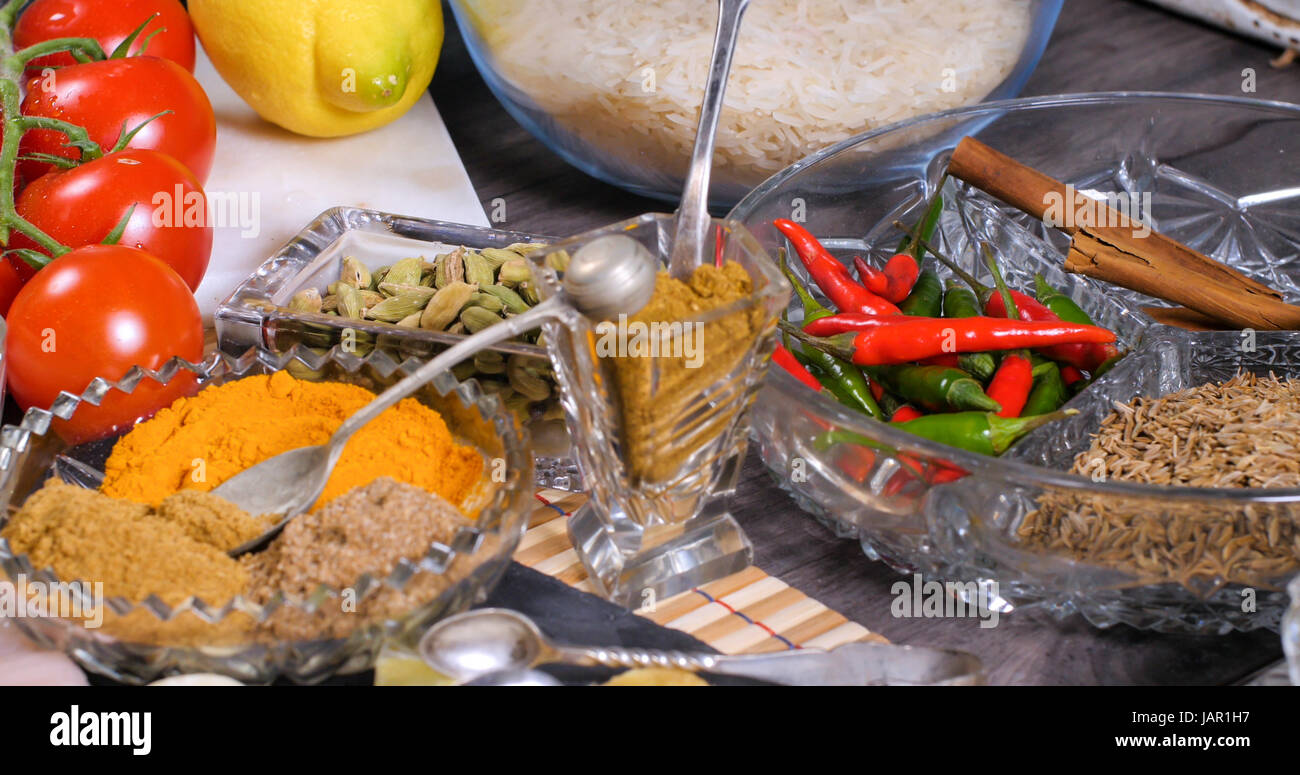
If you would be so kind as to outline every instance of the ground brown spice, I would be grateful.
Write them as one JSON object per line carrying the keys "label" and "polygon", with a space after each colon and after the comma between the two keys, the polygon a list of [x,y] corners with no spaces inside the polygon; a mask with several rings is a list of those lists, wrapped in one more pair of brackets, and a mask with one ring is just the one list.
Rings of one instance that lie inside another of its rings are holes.
{"label": "ground brown spice", "polygon": [[[669,484],[680,475],[683,461],[716,438],[742,407],[732,401],[719,412],[709,406],[709,389],[732,372],[749,351],[765,312],[751,307],[703,324],[698,334],[682,330],[660,340],[657,358],[629,351],[612,358],[614,378],[623,418],[624,459],[634,484]],[[630,332],[634,324],[671,323],[699,318],[750,296],[753,282],[742,265],[729,261],[719,268],[707,263],[696,268],[686,282],[672,277],[666,271],[658,274],[653,295],[645,307],[627,320]]]}
{"label": "ground brown spice", "polygon": [[[27,554],[36,568],[52,568],[60,579],[102,583],[104,597],[120,596],[135,603],[153,594],[175,609],[194,596],[211,608],[219,608],[246,589],[249,573],[225,552],[261,532],[260,522],[213,495],[197,492],[166,499],[157,510],[52,479],[30,497],[0,533],[16,552]],[[241,614],[228,616],[217,627],[185,612],[165,623],[150,612],[138,608],[123,618],[105,609],[103,632],[132,642],[170,644],[223,643],[242,640],[252,621]]]}
{"label": "ground brown spice", "polygon": [[[249,598],[263,604],[279,593],[297,600],[309,598],[323,583],[345,591],[366,573],[380,580],[392,572],[403,558],[417,563],[437,541],[448,545],[460,529],[471,523],[455,506],[433,493],[384,477],[335,499],[316,511],[293,519],[265,552],[246,556],[240,561],[250,574]],[[313,614],[293,607],[280,607],[263,625],[277,638],[295,640],[324,637],[343,637],[359,627],[381,619],[397,617],[436,597],[454,581],[466,576],[479,560],[458,555],[446,573],[418,572],[399,591],[386,586],[360,600],[346,596],[327,600]],[[479,557],[492,553],[489,546],[476,553]]]}

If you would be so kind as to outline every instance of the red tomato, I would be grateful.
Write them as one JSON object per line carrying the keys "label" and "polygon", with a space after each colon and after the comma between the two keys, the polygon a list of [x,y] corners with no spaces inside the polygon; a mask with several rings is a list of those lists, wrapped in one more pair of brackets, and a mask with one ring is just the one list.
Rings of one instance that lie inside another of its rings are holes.
{"label": "red tomato", "polygon": [[[10,393],[22,408],[51,406],[61,390],[80,395],[96,377],[117,381],[134,365],[157,370],[175,355],[194,362],[202,358],[204,337],[200,313],[192,294],[178,275],[159,260],[133,247],[96,245],[79,248],[51,262],[21,289],[7,316],[7,376]],[[83,403],[69,420],[56,420],[54,429],[70,443],[79,443],[117,433],[195,389],[194,375],[187,373],[175,377],[165,386],[145,376],[131,394],[111,389],[98,407]]]}
{"label": "red tomato", "polygon": [[[30,275],[30,271],[24,272],[8,259],[0,262],[0,316],[6,316],[14,299]],[[19,258],[11,260],[21,261]]]}
{"label": "red tomato", "polygon": [[[160,112],[173,111],[150,122],[130,141],[129,148],[155,149],[178,159],[204,184],[211,168],[216,138],[216,124],[211,104],[199,83],[179,65],[167,60],[146,56],[79,64],[60,69],[51,79],[32,78],[22,105],[23,115],[58,119],[85,127],[90,136],[107,154],[118,141],[125,125],[128,132]],[[36,130],[26,133],[20,146],[21,153],[46,153],[76,160],[82,156],[78,149],[65,147],[67,135],[55,130]],[[33,181],[52,168],[48,163],[26,160],[18,164],[26,180]]]}
{"label": "red tomato", "polygon": [[[142,41],[149,38],[146,49],[148,55],[168,59],[193,72],[195,64],[194,31],[187,13],[178,0],[35,0],[20,16],[14,30],[14,44],[19,49],[55,38],[95,38],[108,56],[138,27],[152,16],[157,15],[133,43],[130,54],[139,54]],[[65,52],[37,58],[30,63],[28,73],[35,77],[43,68],[73,65],[77,61],[69,54]]]}
{"label": "red tomato", "polygon": [[[118,244],[139,248],[164,262],[177,272],[193,292],[204,276],[210,258],[213,236],[204,191],[189,170],[168,155],[150,150],[125,150],[65,171],[50,172],[26,187],[17,202],[17,212],[60,243],[72,248],[101,243],[134,205],[135,209]],[[15,234],[9,247],[39,249],[37,245],[20,234]],[[31,275],[30,267],[15,256],[8,257],[9,262],[17,262],[20,275]]]}

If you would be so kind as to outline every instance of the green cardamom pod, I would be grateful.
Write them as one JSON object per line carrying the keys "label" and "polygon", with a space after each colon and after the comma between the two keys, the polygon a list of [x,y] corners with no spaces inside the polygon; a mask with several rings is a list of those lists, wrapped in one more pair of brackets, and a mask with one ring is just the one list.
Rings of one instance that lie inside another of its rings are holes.
{"label": "green cardamom pod", "polygon": [[540,303],[540,297],[535,283],[531,281],[520,283],[515,290],[528,305],[534,306]]}
{"label": "green cardamom pod", "polygon": [[549,397],[551,393],[551,385],[547,382],[529,372],[529,365],[533,358],[529,356],[516,354],[510,357],[506,366],[506,374],[512,388],[533,401],[539,401]]}
{"label": "green cardamom pod", "polygon": [[416,286],[420,284],[420,279],[422,271],[422,258],[403,258],[392,265],[383,279],[385,283]]}
{"label": "green cardamom pod", "polygon": [[526,257],[530,254],[548,247],[545,243],[514,243],[505,248],[516,253],[521,257]]}
{"label": "green cardamom pod", "polygon": [[460,314],[460,321],[468,332],[472,334],[480,331],[503,320],[495,313],[480,307],[471,306],[465,308]]}
{"label": "green cardamom pod", "polygon": [[492,350],[484,350],[475,355],[473,361],[476,368],[480,373],[487,374],[500,374],[505,373],[506,369],[505,357],[499,352]]}
{"label": "green cardamom pod", "polygon": [[513,290],[501,285],[480,286],[480,291],[496,297],[503,303],[507,311],[517,314],[528,311],[529,305]]}
{"label": "green cardamom pod", "polygon": [[319,290],[312,288],[307,288],[296,293],[292,296],[288,305],[289,310],[295,312],[318,313],[322,311],[323,300]]}
{"label": "green cardamom pod", "polygon": [[432,297],[437,291],[433,288],[420,285],[400,285],[395,283],[385,282],[380,284],[379,288],[384,297],[407,296],[412,296],[421,298],[426,300]]}
{"label": "green cardamom pod", "polygon": [[465,282],[464,251],[463,247],[457,250],[439,257],[435,277],[435,287],[440,289],[454,282]]}
{"label": "green cardamom pod", "polygon": [[476,370],[473,361],[462,361],[451,368],[451,372],[457,380],[462,382],[475,376]]}
{"label": "green cardamom pod", "polygon": [[326,313],[337,312],[339,303],[339,296],[331,294],[323,297],[321,301],[321,310],[319,311]]}
{"label": "green cardamom pod", "polygon": [[464,324],[458,320],[446,329],[446,333],[457,335],[462,335],[466,333],[466,328]]}
{"label": "green cardamom pod", "polygon": [[358,291],[361,297],[362,303],[365,308],[371,307],[383,301],[387,297],[379,292],[367,289],[363,289]]}
{"label": "green cardamom pod", "polygon": [[[322,379],[326,376],[329,364],[327,360],[320,369],[313,369],[295,356],[285,367],[286,371],[295,378],[308,381],[317,381]],[[306,348],[312,352],[318,355],[325,355],[327,351],[319,348]]]}
{"label": "green cardamom pod", "polygon": [[391,297],[366,310],[366,316],[372,319],[391,323],[395,323],[409,316],[422,311],[428,301],[428,297],[415,294],[404,294]]}
{"label": "green cardamom pod", "polygon": [[417,312],[409,315],[395,323],[399,327],[415,329],[420,327],[421,312]]}
{"label": "green cardamom pod", "polygon": [[515,414],[518,421],[522,423],[528,420],[531,413],[531,405],[533,401],[523,394],[516,393],[503,400],[504,407]]}
{"label": "green cardamom pod", "polygon": [[495,296],[482,292],[476,292],[471,297],[468,303],[471,305],[480,307],[496,313],[502,313],[505,308],[504,302]]}
{"label": "green cardamom pod", "polygon": [[337,286],[338,310],[341,316],[348,319],[362,319],[365,311],[365,306],[359,290],[348,284],[340,282]]}
{"label": "green cardamom pod", "polygon": [[522,259],[516,259],[502,264],[497,277],[497,282],[508,287],[515,288],[520,284],[531,280],[532,274],[527,262]]}
{"label": "green cardamom pod", "polygon": [[468,250],[463,257],[465,277],[465,282],[480,285],[489,285],[493,283],[495,275],[494,269],[480,253]]}
{"label": "green cardamom pod", "polygon": [[438,289],[429,300],[421,316],[420,327],[427,330],[442,331],[457,319],[460,312],[477,290],[476,286],[460,282],[455,282]]}
{"label": "green cardamom pod", "polygon": [[351,256],[347,256],[342,261],[339,281],[347,283],[359,289],[366,289],[371,288],[372,274],[361,261]]}
{"label": "green cardamom pod", "polygon": [[522,256],[509,248],[504,249],[500,248],[484,248],[479,252],[494,270],[498,269],[505,263],[512,260],[518,260]]}
{"label": "green cardamom pod", "polygon": [[389,266],[383,266],[373,271],[371,281],[373,286],[377,287],[378,283],[385,281],[387,274],[391,267]]}
{"label": "green cardamom pod", "polygon": [[566,271],[570,260],[568,252],[563,250],[550,252],[546,257],[545,262],[548,267],[558,272]]}

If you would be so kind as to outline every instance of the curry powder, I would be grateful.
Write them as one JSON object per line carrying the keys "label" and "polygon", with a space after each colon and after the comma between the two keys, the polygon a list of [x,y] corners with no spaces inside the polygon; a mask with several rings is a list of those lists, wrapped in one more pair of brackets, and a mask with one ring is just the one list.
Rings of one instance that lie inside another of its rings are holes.
{"label": "curry powder", "polygon": [[[207,388],[164,409],[119,440],[106,463],[101,493],[154,506],[171,494],[188,488],[207,492],[238,473],[277,454],[300,447],[325,443],[343,421],[374,399],[374,394],[362,387],[345,383],[303,381],[282,371],[267,375],[258,375]],[[356,433],[347,444],[316,506],[384,475],[421,488],[460,506],[479,482],[484,459],[473,447],[456,443],[440,414],[410,397],[391,407]]]}

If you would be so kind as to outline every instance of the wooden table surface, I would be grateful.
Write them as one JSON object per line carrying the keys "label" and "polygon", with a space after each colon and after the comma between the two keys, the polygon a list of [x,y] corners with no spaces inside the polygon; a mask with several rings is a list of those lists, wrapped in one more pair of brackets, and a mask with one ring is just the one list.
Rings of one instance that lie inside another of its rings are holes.
{"label": "wooden table surface", "polygon": [[[1282,657],[1277,634],[1262,632],[1224,636],[1171,636],[1140,632],[1124,626],[1099,631],[1077,617],[1061,622],[1031,612],[1002,617],[996,628],[979,630],[977,619],[899,619],[889,613],[890,585],[900,577],[884,565],[866,560],[856,542],[838,539],[802,511],[775,485],[752,452],[743,473],[735,512],[754,542],[758,566],[894,642],[961,648],[982,657],[995,684],[1192,684],[1233,682]],[[1255,69],[1257,90],[1248,97],[1300,103],[1300,64],[1278,71],[1269,65],[1277,50],[1132,0],[1068,0],[1041,63],[1026,86],[1024,95],[1111,90],[1158,90],[1242,95],[1243,68]],[[505,200],[506,228],[560,235],[572,234],[666,206],[592,179],[570,167],[516,124],[492,97],[472,66],[450,18],[447,44],[431,90],[486,210],[498,198]]]}

